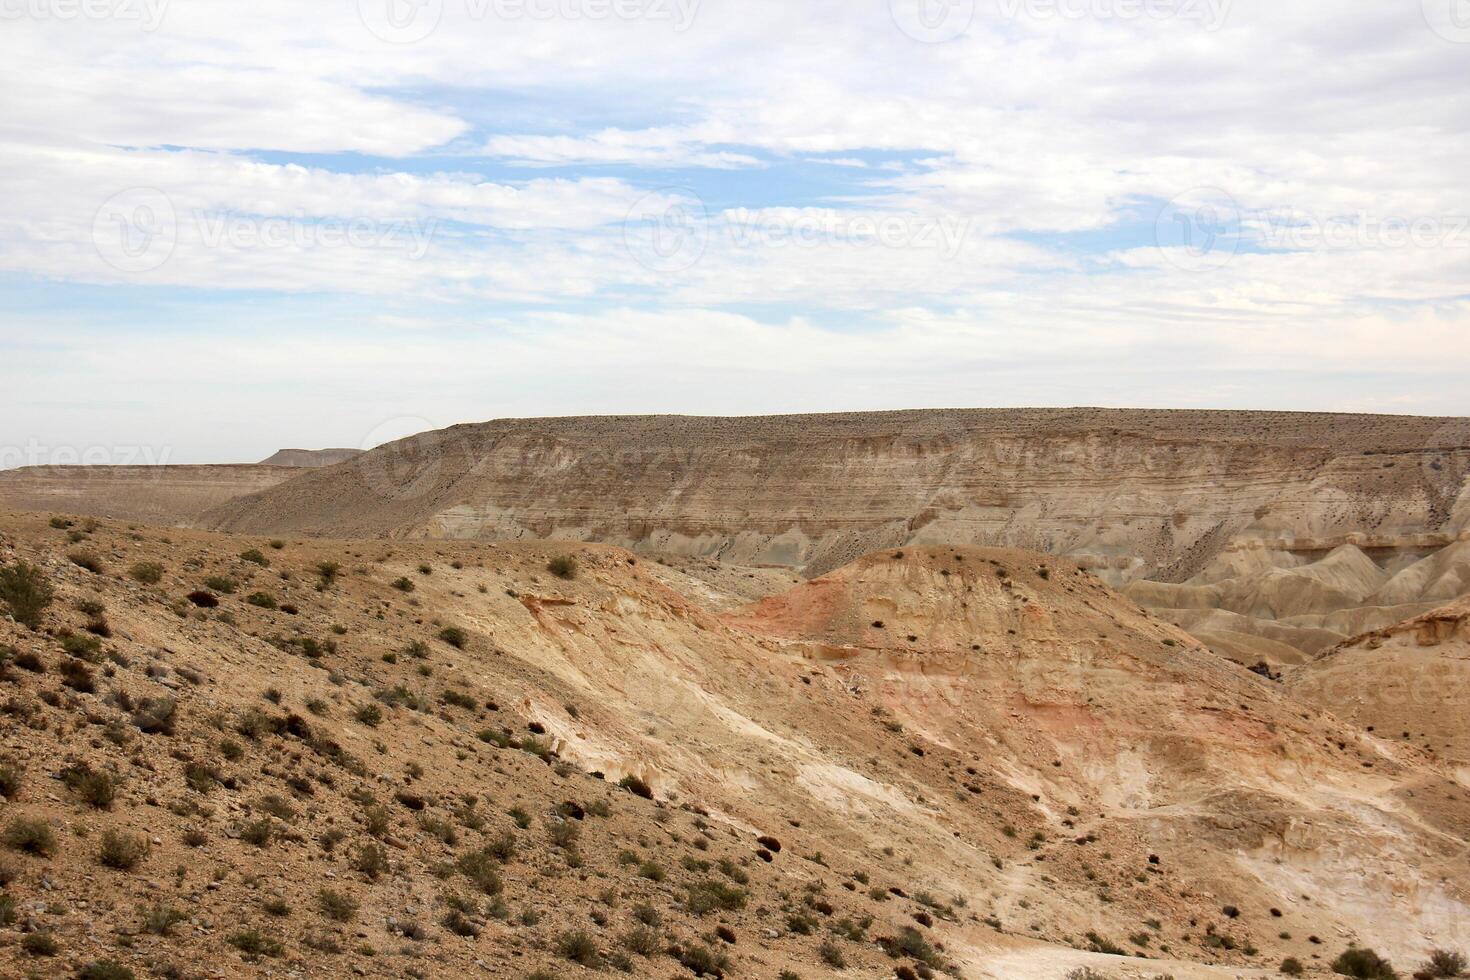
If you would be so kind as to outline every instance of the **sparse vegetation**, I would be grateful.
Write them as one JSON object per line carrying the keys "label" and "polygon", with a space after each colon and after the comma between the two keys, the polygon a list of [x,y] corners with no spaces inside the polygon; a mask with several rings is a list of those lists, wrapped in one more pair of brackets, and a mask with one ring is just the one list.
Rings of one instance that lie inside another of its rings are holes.
{"label": "sparse vegetation", "polygon": [[21,560],[20,562],[0,567],[0,598],[15,621],[34,630],[40,627],[44,610],[54,601],[54,592],[42,569]]}
{"label": "sparse vegetation", "polygon": [[1331,965],[1335,973],[1360,980],[1397,980],[1398,975],[1389,962],[1370,949],[1351,947],[1336,958]]}

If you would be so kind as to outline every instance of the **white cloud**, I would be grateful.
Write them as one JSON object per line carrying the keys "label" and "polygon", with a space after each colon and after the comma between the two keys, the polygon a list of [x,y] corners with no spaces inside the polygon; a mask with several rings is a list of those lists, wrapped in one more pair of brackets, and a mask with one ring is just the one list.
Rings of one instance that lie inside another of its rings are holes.
{"label": "white cloud", "polygon": [[[352,371],[414,399],[436,400],[435,379],[459,370],[505,393],[490,405],[450,394],[435,405],[446,421],[506,412],[787,409],[975,401],[966,371],[984,371],[998,400],[1149,401],[1126,387],[1168,371],[1153,399],[1285,404],[1286,394],[1253,389],[1228,373],[1291,368],[1297,407],[1452,406],[1455,396],[1393,383],[1368,396],[1335,377],[1384,371],[1433,377],[1447,364],[1468,364],[1470,250],[1446,240],[1397,244],[1374,232],[1328,246],[1281,238],[1281,228],[1454,221],[1468,214],[1462,179],[1470,156],[1470,87],[1463,85],[1467,51],[1428,28],[1417,5],[1239,0],[1204,5],[1221,19],[1121,17],[1103,0],[1068,4],[1089,16],[1056,16],[1025,0],[987,2],[959,40],[927,45],[903,33],[884,3],[702,0],[685,21],[477,16],[484,4],[445,0],[443,20],[418,43],[387,43],[360,20],[355,2],[304,10],[285,0],[176,0],[154,31],[122,20],[8,19],[0,43],[0,270],[31,282],[171,286],[213,291],[366,296],[387,309],[366,338],[318,337],[305,321],[277,349],[346,365],[323,383],[358,392]],[[38,321],[49,339],[118,357],[158,386],[185,385],[170,370],[210,378],[213,364],[250,363],[265,379],[296,378],[290,361],[254,344],[204,336],[172,352],[156,371],[96,337],[66,301]],[[1158,202],[1214,187],[1237,207],[1246,240],[1238,253],[1204,271],[1149,242]],[[109,264],[93,237],[104,202],[138,187],[161,191],[178,220],[165,262],[142,270]],[[111,389],[101,359],[70,357],[36,375],[87,377],[100,402]],[[16,390],[35,429],[64,414],[24,377]],[[356,222],[377,235],[347,246],[321,234]],[[0,336],[0,360],[35,368],[31,353]],[[246,232],[285,229],[277,244],[232,239],[233,221]],[[301,420],[300,393],[285,392],[281,420]],[[401,246],[386,233],[395,224],[425,235]],[[557,387],[552,362],[578,379],[575,393]],[[509,304],[534,304],[544,316],[495,311]],[[840,336],[813,325],[862,325]],[[729,310],[778,309],[763,319]]]}

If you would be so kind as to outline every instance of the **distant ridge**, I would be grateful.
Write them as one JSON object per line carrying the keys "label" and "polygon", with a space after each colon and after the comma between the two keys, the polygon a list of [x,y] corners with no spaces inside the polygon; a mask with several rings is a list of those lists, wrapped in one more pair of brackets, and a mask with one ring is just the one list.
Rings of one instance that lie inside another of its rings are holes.
{"label": "distant ridge", "polygon": [[292,449],[280,449],[269,458],[261,461],[260,465],[270,465],[306,468],[319,468],[334,465],[351,459],[361,454],[362,450],[345,448],[331,448],[318,450]]}

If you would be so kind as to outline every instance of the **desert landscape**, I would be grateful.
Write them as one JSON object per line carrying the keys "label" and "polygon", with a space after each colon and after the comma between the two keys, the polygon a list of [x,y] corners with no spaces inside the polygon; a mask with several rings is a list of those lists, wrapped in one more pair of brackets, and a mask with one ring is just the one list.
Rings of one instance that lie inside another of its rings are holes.
{"label": "desert landscape", "polygon": [[1172,978],[1457,976],[1470,949],[1470,437],[1470,419],[1272,413],[1021,410],[753,418],[589,418],[500,421],[430,432],[362,453],[287,451],[257,465],[27,468],[0,473],[0,966],[5,976],[764,977]]}
{"label": "desert landscape", "polygon": [[1470,980],[1470,0],[341,0],[0,0],[0,980]]}

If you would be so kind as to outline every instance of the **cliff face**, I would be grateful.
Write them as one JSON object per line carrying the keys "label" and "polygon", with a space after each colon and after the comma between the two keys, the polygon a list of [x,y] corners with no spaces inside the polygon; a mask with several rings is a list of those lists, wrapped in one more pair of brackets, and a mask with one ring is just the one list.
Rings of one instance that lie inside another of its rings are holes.
{"label": "cliff face", "polygon": [[1070,556],[1117,584],[1145,576],[1183,582],[1230,546],[1256,541],[1288,549],[1357,534],[1367,548],[1396,549],[1418,534],[1446,544],[1470,521],[1470,420],[1256,413],[1077,410],[978,410],[734,419],[655,417],[496,421],[422,434],[220,507],[204,519],[212,527],[237,531],[435,538],[560,538],[604,541],[642,550],[709,556],[740,563],[802,566],[817,574],[875,549],[913,543],[1020,546]]}

